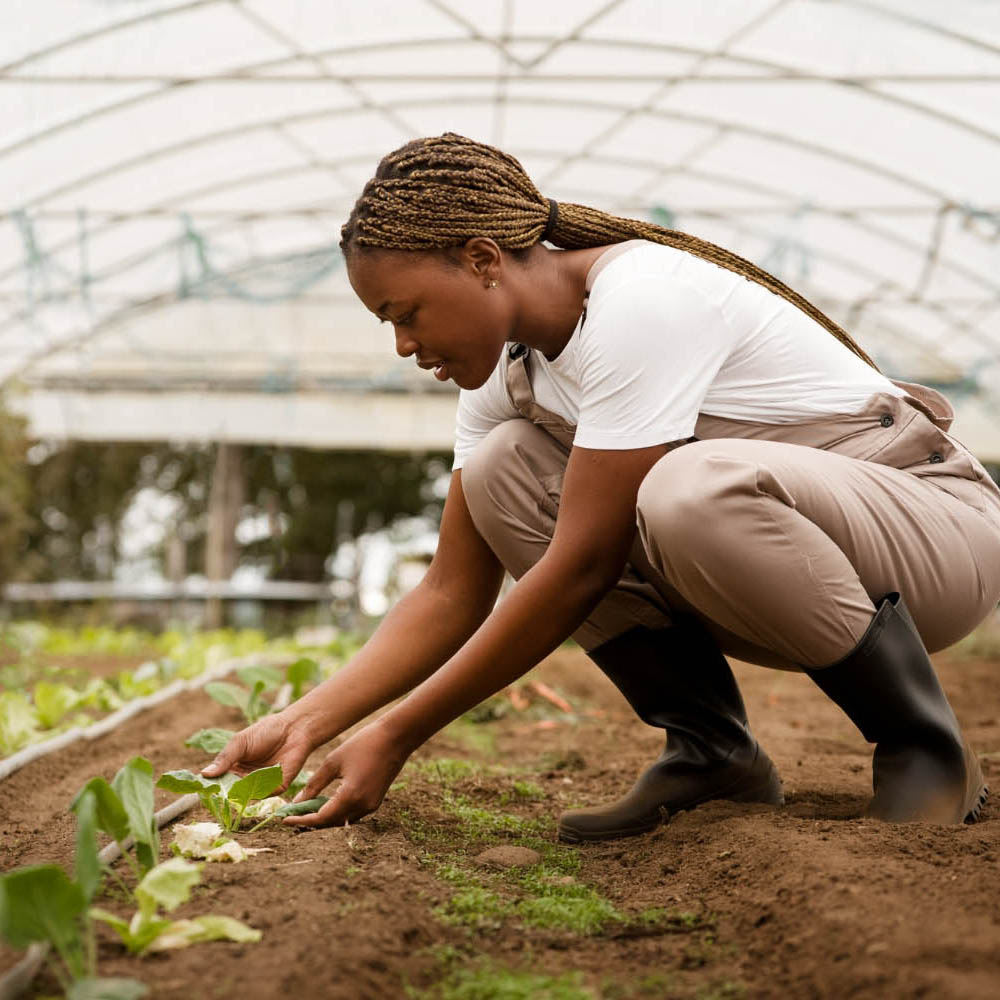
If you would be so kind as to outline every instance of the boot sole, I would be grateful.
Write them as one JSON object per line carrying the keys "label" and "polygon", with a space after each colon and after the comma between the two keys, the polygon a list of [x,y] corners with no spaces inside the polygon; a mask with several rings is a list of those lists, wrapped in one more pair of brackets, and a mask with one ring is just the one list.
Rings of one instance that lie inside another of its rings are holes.
{"label": "boot sole", "polygon": [[967,824],[975,823],[979,820],[982,809],[989,796],[989,787],[983,784],[978,791],[974,805],[969,809],[963,821]]}
{"label": "boot sole", "polygon": [[710,801],[753,802],[779,806],[784,804],[783,790],[776,772],[772,772],[768,779],[750,788],[740,788],[738,783],[727,789],[713,793],[677,806],[672,813],[664,806],[659,806],[655,814],[650,814],[638,823],[616,829],[582,830],[566,825],[561,819],[557,827],[557,840],[568,843],[597,842],[635,836],[649,832],[668,820],[675,813],[693,808]]}

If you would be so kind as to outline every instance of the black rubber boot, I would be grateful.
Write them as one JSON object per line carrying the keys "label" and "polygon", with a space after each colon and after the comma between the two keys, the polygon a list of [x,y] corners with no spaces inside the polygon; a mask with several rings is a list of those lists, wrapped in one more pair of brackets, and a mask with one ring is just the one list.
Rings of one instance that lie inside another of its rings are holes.
{"label": "black rubber boot", "polygon": [[940,685],[922,641],[899,593],[891,593],[879,602],[876,615],[858,645],[850,654],[830,667],[806,670],[815,683],[846,712],[868,741],[876,744],[873,759],[873,799],[867,815],[892,822],[921,821],[951,824],[976,821],[988,793],[978,761],[962,735],[956,717]]}
{"label": "black rubber boot", "polygon": [[643,773],[624,797],[600,808],[568,811],[559,817],[558,834],[563,841],[605,840],[643,833],[656,827],[667,815],[715,799],[783,804],[781,783],[774,766],[749,731],[744,704],[733,674],[713,638],[695,621],[686,621],[660,631],[640,626],[595,648],[588,655],[616,685],[643,721],[667,731],[667,746],[662,756]]}

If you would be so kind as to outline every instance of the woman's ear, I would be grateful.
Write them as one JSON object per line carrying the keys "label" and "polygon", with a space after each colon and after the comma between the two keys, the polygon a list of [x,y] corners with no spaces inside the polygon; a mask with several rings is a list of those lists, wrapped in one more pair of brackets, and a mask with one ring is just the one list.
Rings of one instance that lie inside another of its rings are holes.
{"label": "woman's ear", "polygon": [[478,279],[487,284],[490,280],[498,281],[500,277],[502,253],[498,245],[491,239],[487,237],[471,237],[463,246],[463,256],[466,264]]}

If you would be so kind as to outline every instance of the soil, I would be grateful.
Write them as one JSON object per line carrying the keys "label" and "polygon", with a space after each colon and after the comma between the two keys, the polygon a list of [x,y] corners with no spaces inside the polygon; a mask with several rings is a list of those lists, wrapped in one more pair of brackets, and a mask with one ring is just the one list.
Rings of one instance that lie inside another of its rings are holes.
{"label": "soil", "polygon": [[[476,866],[479,854],[524,838],[457,818],[449,803],[457,796],[479,808],[533,822],[542,835],[524,846],[555,849],[555,817],[562,808],[605,801],[622,793],[661,747],[661,735],[635,720],[623,699],[577,649],[563,649],[530,674],[570,701],[572,716],[532,692],[533,706],[475,726],[450,727],[414,755],[417,762],[446,758],[478,762],[478,772],[410,765],[377,813],[353,827],[303,833],[268,827],[241,842],[275,848],[240,865],[206,865],[203,884],[178,916],[217,911],[242,919],[264,932],[259,944],[210,943],[152,958],[129,958],[101,928],[100,974],[140,977],[156,998],[268,1000],[279,995],[353,999],[439,996],[440,983],[463,968],[525,969],[552,977],[574,972],[577,992],[551,995],[623,1000],[634,997],[725,998],[991,998],[1000,994],[1000,702],[996,693],[997,661],[935,656],[943,683],[994,790],[978,824],[968,826],[892,825],[861,818],[870,792],[870,750],[848,720],[803,676],[735,664],[755,731],[782,773],[787,800],[783,808],[714,802],[677,816],[650,834],[615,842],[561,848],[579,869],[556,880],[590,887],[628,916],[659,907],[670,915],[657,923],[612,923],[596,933],[527,926],[512,914],[454,924],[442,916],[457,891],[444,866],[450,864],[517,896],[521,869]],[[135,753],[150,757],[157,771],[201,765],[204,755],[181,744],[199,726],[237,726],[231,712],[194,691],[146,713],[106,737],[47,757],[7,778],[0,794],[0,868],[73,858],[73,824],[66,805],[88,776],[110,775]],[[470,749],[468,733],[492,737],[493,748]],[[37,980],[38,996],[57,992],[46,973]],[[20,956],[0,948],[0,973]],[[125,913],[121,900],[108,895],[101,904]]]}

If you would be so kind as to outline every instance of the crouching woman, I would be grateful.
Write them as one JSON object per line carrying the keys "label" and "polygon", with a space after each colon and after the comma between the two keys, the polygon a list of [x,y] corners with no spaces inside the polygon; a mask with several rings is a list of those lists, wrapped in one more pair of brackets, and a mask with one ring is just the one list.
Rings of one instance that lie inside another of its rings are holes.
{"label": "crouching woman", "polygon": [[[948,433],[953,411],[939,392],[884,377],[845,331],[777,279],[724,249],[682,233],[542,197],[513,156],[448,133],[410,143],[384,158],[342,230],[350,284],[366,307],[394,330],[396,352],[460,387],[454,467],[436,556],[423,582],[392,610],[354,661],[298,702],[236,735],[205,774],[281,763],[289,781],[311,751],[408,691],[410,695],[330,752],[301,795],[309,798],[339,778],[329,803],[296,825],[344,824],[375,810],[409,754],[449,721],[524,674],[571,634],[623,693],[641,719],[666,731],[666,748],[622,800],[561,815],[558,833],[566,840],[597,840],[644,832],[673,812],[715,798],[781,803],[781,784],[773,764],[753,737],[727,657],[808,674],[874,744],[872,817],[954,823],[976,818],[987,793],[980,770],[927,656],[967,635],[1000,599],[1000,491],[974,457]],[[494,606],[505,568],[519,581],[503,602]]]}

